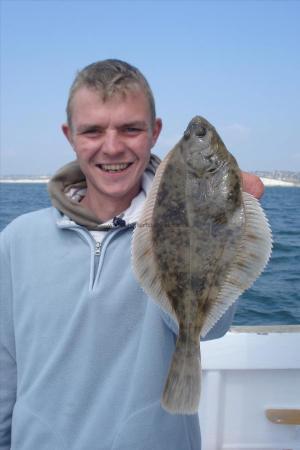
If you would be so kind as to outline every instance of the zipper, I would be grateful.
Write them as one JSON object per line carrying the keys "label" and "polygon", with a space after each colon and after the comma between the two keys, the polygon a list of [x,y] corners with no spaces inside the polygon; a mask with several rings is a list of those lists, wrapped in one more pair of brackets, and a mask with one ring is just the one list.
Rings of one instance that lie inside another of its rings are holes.
{"label": "zipper", "polygon": [[101,252],[101,243],[97,241],[96,240],[95,249],[95,256],[100,256]]}
{"label": "zipper", "polygon": [[[103,243],[110,241],[111,237],[105,236],[101,242],[95,240],[91,234],[83,227],[76,225],[78,226],[72,226],[68,229],[73,229],[77,232],[83,236],[84,240],[90,242],[90,247],[92,251],[91,256],[93,260],[92,265],[94,270],[90,275],[90,281],[89,286],[90,292],[94,290],[95,283],[97,282],[97,273],[99,277],[100,271],[99,266],[102,250],[103,245],[108,245]],[[122,228],[122,231],[125,227],[121,227],[119,230],[115,230],[114,234],[117,234]],[[126,228],[133,227],[130,223]]]}
{"label": "zipper", "polygon": [[92,288],[92,290],[95,283],[99,265],[100,261],[101,249],[101,242],[96,241],[95,243],[94,252],[94,268],[93,275]]}

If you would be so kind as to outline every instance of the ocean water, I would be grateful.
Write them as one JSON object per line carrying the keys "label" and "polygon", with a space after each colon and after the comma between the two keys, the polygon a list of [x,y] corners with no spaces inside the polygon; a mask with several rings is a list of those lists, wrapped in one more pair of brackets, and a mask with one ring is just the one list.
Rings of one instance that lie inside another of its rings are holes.
{"label": "ocean water", "polygon": [[[240,297],[239,304],[234,320],[234,325],[295,324],[300,324],[300,188],[292,187],[267,187],[261,203],[265,210],[272,228],[274,243],[272,257],[266,269],[260,278],[255,282],[253,286]],[[0,183],[0,231],[4,228],[9,222],[19,215],[34,210],[49,206],[50,202],[48,197],[46,184],[36,184]]]}

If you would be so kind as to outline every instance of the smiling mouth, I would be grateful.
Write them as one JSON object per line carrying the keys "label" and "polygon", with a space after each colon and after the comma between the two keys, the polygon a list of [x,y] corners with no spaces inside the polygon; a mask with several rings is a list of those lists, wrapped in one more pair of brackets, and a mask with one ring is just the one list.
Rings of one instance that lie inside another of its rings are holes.
{"label": "smiling mouth", "polygon": [[130,162],[131,163],[105,164],[98,164],[97,167],[106,172],[114,173],[119,172],[121,172],[127,169],[132,163]]}

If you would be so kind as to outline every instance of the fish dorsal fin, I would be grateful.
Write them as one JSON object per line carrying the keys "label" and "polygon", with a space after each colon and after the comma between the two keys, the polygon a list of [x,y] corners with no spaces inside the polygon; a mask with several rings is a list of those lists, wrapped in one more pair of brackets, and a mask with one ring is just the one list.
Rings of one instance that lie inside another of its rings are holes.
{"label": "fish dorsal fin", "polygon": [[271,254],[272,246],[272,236],[269,224],[264,212],[258,201],[250,194],[243,192],[243,201],[245,216],[245,223],[240,245],[234,260],[231,265],[225,281],[215,301],[211,307],[201,330],[201,336],[204,337],[208,332],[243,292],[250,287],[262,272],[267,264]]}
{"label": "fish dorsal fin", "polygon": [[135,275],[146,293],[177,322],[176,314],[162,286],[162,275],[159,271],[154,257],[152,238],[152,219],[157,195],[162,177],[171,155],[173,151],[170,151],[160,164],[155,175],[151,189],[143,208],[139,219],[133,233],[132,248],[132,264]]}

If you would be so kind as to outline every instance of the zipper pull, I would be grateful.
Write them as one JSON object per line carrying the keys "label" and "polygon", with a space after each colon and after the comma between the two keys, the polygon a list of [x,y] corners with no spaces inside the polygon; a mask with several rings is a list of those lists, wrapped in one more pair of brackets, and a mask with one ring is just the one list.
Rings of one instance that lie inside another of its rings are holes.
{"label": "zipper pull", "polygon": [[100,255],[101,251],[101,244],[100,242],[96,242],[95,255],[98,256]]}

